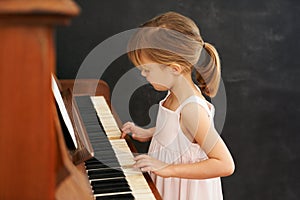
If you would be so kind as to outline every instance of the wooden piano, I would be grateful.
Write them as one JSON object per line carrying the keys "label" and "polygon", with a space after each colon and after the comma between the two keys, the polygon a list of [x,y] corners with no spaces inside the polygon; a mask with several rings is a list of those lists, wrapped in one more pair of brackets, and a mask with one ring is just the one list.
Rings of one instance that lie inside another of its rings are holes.
{"label": "wooden piano", "polygon": [[[100,96],[92,97],[87,85],[96,80],[82,80],[82,89],[79,94],[71,95],[73,81],[69,80],[56,81],[75,134],[70,136],[69,129],[66,134],[64,118],[52,92],[52,75],[55,71],[55,48],[53,36],[54,27],[59,24],[68,24],[71,18],[79,13],[79,8],[71,0],[30,0],[26,1],[14,0],[0,1],[0,144],[0,199],[56,199],[60,200],[93,199],[161,199],[156,189],[148,175],[132,168],[132,153],[134,149],[129,140],[124,140],[119,138],[118,120],[110,102],[109,89],[103,81],[98,81],[96,94]],[[75,114],[73,109],[75,105]]]}
{"label": "wooden piano", "polygon": [[[62,80],[57,84],[60,84],[60,91],[63,95],[62,98],[72,125],[75,129],[76,134],[73,138],[80,138],[73,143],[77,143],[77,147],[71,152],[73,163],[78,164],[77,168],[81,169],[82,172],[88,174],[88,178],[91,185],[93,194],[96,199],[116,199],[120,200],[141,199],[160,199],[159,195],[151,179],[147,173],[144,174],[131,166],[134,164],[132,152],[137,152],[130,140],[120,139],[121,133],[119,127],[121,124],[116,113],[112,112],[110,101],[110,93],[108,85],[103,80],[77,80],[76,95],[72,91],[74,80]],[[92,84],[98,84],[96,92],[90,91]],[[86,147],[90,148],[87,151]]]}

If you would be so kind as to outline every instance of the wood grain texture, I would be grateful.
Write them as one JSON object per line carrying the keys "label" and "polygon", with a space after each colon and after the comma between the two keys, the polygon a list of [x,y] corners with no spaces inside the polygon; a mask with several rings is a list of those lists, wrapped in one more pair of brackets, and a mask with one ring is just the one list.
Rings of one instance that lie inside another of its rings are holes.
{"label": "wood grain texture", "polygon": [[5,1],[0,1],[0,14],[40,14],[38,15],[45,14],[50,14],[75,16],[79,13],[80,9],[73,1],[67,0],[25,0],[27,1],[21,0],[7,0]]}
{"label": "wood grain texture", "polygon": [[[0,199],[55,199],[56,184],[60,181],[57,177],[57,171],[59,163],[59,152],[56,143],[56,138],[54,122],[54,117],[51,105],[54,105],[54,101],[51,88],[51,75],[55,70],[55,49],[53,33],[55,25],[62,19],[61,16],[69,18],[78,12],[67,7],[66,1],[30,1],[9,0],[0,2],[0,97],[0,178]],[[52,22],[51,27],[46,21]]]}
{"label": "wood grain texture", "polygon": [[1,179],[0,186],[1,190],[0,195],[0,199],[16,199],[21,198],[50,199],[54,196],[55,184],[55,155],[56,155],[54,130],[53,123],[53,117],[49,105],[54,104],[51,92],[51,82],[50,75],[54,68],[54,50],[52,34],[52,29],[47,27],[26,27],[20,26],[16,27],[10,26],[8,27],[2,27],[0,33],[0,42],[2,46],[0,50],[0,97],[1,101],[0,106],[0,130],[1,134],[0,139],[0,151],[1,163],[7,163],[0,166],[0,175]]}

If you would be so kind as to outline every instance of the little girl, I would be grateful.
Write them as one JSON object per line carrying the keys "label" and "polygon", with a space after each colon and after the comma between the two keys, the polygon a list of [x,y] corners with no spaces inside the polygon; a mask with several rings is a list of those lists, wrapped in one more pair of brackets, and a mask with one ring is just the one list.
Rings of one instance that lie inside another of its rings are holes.
{"label": "little girl", "polygon": [[[134,139],[141,141],[151,140],[148,154],[136,156],[134,167],[139,168],[143,171],[149,172],[161,195],[164,200],[223,200],[220,177],[229,176],[234,172],[234,162],[226,146],[214,127],[214,106],[205,99],[203,94],[214,97],[218,89],[221,74],[219,57],[215,48],[210,44],[203,41],[198,28],[192,20],[175,12],[167,12],[152,19],[141,26],[131,39],[128,46],[130,50],[128,54],[129,58],[141,71],[141,75],[158,91],[168,91],[167,95],[159,104],[156,127],[146,129],[136,126],[131,122],[125,123],[122,128],[122,137],[131,132]],[[191,76],[193,68],[196,72],[200,90],[194,83]],[[209,55],[204,67],[198,63],[205,62],[202,58],[205,52]]]}

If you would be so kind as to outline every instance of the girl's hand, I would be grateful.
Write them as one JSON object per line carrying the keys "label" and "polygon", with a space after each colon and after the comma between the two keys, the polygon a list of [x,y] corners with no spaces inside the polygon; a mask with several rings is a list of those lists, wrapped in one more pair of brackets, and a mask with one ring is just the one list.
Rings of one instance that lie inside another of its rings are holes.
{"label": "girl's hand", "polygon": [[164,177],[170,177],[172,173],[171,166],[173,165],[168,164],[156,159],[145,154],[141,154],[143,155],[136,156],[134,159],[136,162],[133,167],[138,168],[140,168],[142,172],[150,171],[154,173],[159,176]]}
{"label": "girl's hand", "polygon": [[132,122],[126,122],[123,126],[121,130],[122,130],[122,133],[121,138],[124,138],[128,133],[132,133],[132,138],[141,142],[145,142],[150,140],[153,134],[153,131],[149,129],[144,129],[137,126]]}

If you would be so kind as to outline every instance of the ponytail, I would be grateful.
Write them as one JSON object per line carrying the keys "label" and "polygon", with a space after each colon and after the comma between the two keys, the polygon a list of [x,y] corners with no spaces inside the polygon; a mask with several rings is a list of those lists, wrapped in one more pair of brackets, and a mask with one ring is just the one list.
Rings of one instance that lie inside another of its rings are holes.
{"label": "ponytail", "polygon": [[198,82],[198,84],[202,92],[206,95],[210,97],[212,97],[216,96],[219,86],[221,75],[221,70],[220,59],[217,51],[214,46],[208,43],[204,43],[203,48],[204,51],[205,49],[207,53],[210,58],[209,57],[209,62],[204,66],[196,66],[196,78]]}

